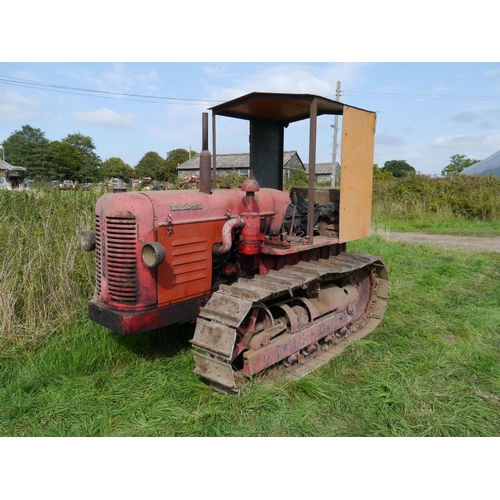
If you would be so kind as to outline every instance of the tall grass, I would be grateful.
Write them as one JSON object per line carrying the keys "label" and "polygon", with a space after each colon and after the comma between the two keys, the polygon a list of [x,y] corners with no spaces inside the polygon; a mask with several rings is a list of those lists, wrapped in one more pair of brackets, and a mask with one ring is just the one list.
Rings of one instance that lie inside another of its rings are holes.
{"label": "tall grass", "polygon": [[43,191],[0,191],[0,311],[0,340],[4,342],[36,342],[65,324],[71,324],[82,312],[83,297],[90,297],[93,289],[94,273],[93,255],[85,255],[79,244],[79,234],[82,229],[92,227],[95,200],[99,193],[91,192]]}
{"label": "tall grass", "polygon": [[445,232],[463,232],[472,233],[476,232],[490,234],[500,229],[500,178],[490,177],[453,175],[442,178],[416,174],[393,180],[378,180],[374,181],[373,204],[373,213],[374,225],[395,230],[418,230],[427,229]]}

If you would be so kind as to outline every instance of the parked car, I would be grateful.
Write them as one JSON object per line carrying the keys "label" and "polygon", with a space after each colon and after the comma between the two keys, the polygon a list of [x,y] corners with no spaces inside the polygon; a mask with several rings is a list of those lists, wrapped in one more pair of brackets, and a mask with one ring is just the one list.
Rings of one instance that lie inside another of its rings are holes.
{"label": "parked car", "polygon": [[119,178],[111,178],[109,185],[114,191],[120,190],[118,191],[126,191],[127,187],[123,180]]}
{"label": "parked car", "polygon": [[66,190],[74,190],[75,188],[75,183],[71,180],[64,180],[62,184],[60,186],[61,189]]}

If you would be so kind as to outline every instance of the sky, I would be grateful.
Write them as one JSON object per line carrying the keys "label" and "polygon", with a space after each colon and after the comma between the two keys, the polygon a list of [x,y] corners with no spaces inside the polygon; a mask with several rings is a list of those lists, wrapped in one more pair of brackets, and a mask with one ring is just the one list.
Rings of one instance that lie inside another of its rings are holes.
{"label": "sky", "polygon": [[[111,157],[119,157],[133,168],[148,151],[155,151],[165,158],[169,151],[179,148],[200,152],[202,114],[212,106],[255,91],[315,94],[335,100],[337,82],[341,82],[340,102],[377,112],[374,162],[381,167],[389,160],[405,160],[419,172],[438,176],[454,154],[461,154],[480,160],[500,150],[500,63],[422,62],[262,62],[82,62],[0,62],[0,143],[24,125],[39,128],[49,140],[59,140],[75,132],[93,138],[95,151],[103,161]],[[248,153],[248,121],[223,118],[217,120],[217,153]],[[319,120],[317,162],[331,162],[333,155],[334,118],[322,115]],[[285,131],[285,150],[297,150],[303,162],[308,163],[308,122],[290,125]]]}
{"label": "sky", "polygon": [[[133,168],[149,150],[164,156],[177,147],[200,152],[202,115],[212,106],[252,92],[310,93],[333,99],[340,81],[342,103],[377,112],[374,160],[381,168],[389,160],[406,160],[419,173],[438,176],[456,153],[479,161],[500,150],[500,63],[496,49],[496,17],[486,15],[489,2],[477,0],[474,9],[454,3],[452,17],[444,2],[421,1],[418,9],[402,12],[400,2],[385,0],[376,3],[336,5],[333,10],[323,2],[311,0],[300,11],[257,0],[238,14],[233,3],[223,0],[204,3],[185,1],[161,13],[154,2],[143,0],[140,9],[116,9],[113,5],[87,0],[86,9],[56,17],[47,14],[60,3],[50,0],[42,4],[34,2],[3,6],[3,18],[11,20],[22,17],[24,38],[19,38],[19,25],[12,21],[3,25],[3,40],[15,41],[0,46],[0,144],[25,124],[40,129],[48,140],[60,140],[75,132],[91,137],[101,160],[118,156]],[[217,153],[248,153],[248,121],[225,118],[217,118]],[[316,162],[331,162],[333,157],[334,117],[319,117]],[[285,129],[285,150],[296,150],[304,163],[308,163],[308,123],[300,122]]]}

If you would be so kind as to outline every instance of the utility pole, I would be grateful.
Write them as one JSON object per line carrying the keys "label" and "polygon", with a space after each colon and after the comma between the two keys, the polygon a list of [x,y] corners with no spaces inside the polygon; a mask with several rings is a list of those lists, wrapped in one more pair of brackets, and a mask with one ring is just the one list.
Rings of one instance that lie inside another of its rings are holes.
{"label": "utility pole", "polygon": [[[338,120],[338,115],[335,115],[333,128],[334,128],[333,144],[332,163],[331,186],[332,189],[336,187],[337,181],[336,183],[337,175],[337,160],[336,162],[337,154],[337,148]],[[337,80],[336,95],[335,101],[339,101],[340,97],[341,82]]]}

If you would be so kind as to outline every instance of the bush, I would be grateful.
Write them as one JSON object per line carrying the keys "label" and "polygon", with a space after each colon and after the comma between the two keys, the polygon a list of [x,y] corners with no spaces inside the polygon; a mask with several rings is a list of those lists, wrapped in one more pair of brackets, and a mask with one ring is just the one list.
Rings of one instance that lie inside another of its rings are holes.
{"label": "bush", "polygon": [[411,174],[405,177],[387,181],[374,179],[373,202],[374,211],[395,217],[411,218],[425,214],[435,214],[456,216],[486,221],[496,220],[500,219],[500,178],[492,176],[475,176],[455,175],[442,178],[428,176],[420,174]]}

